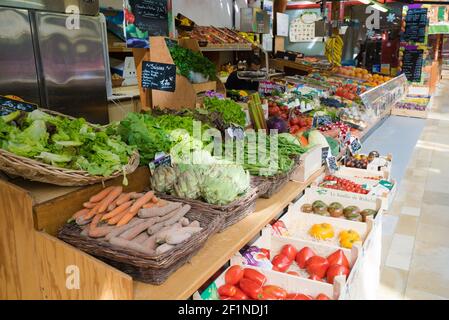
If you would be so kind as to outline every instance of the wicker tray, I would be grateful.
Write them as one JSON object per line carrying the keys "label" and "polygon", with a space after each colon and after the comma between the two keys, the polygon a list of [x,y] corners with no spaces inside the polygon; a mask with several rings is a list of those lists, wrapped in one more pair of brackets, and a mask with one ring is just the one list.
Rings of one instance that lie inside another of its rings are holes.
{"label": "wicker tray", "polygon": [[[87,171],[62,168],[54,166],[32,159],[20,156],[17,155],[0,148],[0,169],[8,174],[22,177],[26,179],[57,185],[66,186],[81,186],[99,183],[119,176],[123,174],[123,171],[117,171],[107,177],[90,175]],[[131,156],[128,163],[125,167],[124,170],[126,174],[132,173],[138,167],[140,158],[138,153],[136,150]],[[72,119],[74,118],[51,110],[41,109],[47,113]]]}
{"label": "wicker tray", "polygon": [[148,255],[134,251],[115,246],[105,240],[89,238],[80,234],[82,230],[79,226],[74,223],[65,224],[58,232],[58,238],[99,259],[130,275],[136,280],[147,283],[158,285],[162,284],[170,275],[187,262],[199,251],[210,236],[217,232],[223,222],[219,216],[191,211],[185,215],[191,220],[198,220],[203,228],[201,232],[193,235],[185,242],[177,246],[173,249],[161,254]]}
{"label": "wicker tray", "polygon": [[227,205],[223,206],[210,204],[200,200],[193,200],[181,198],[163,193],[156,193],[156,196],[169,201],[182,202],[191,205],[192,209],[201,212],[215,215],[225,220],[219,231],[223,230],[239,221],[255,210],[255,205],[258,193],[256,188],[251,188],[246,194]]}

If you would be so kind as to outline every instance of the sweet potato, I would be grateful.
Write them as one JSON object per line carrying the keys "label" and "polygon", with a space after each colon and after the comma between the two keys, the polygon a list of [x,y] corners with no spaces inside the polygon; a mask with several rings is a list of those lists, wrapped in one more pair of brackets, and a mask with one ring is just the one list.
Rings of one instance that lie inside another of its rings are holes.
{"label": "sweet potato", "polygon": [[192,235],[193,234],[188,233],[184,233],[181,231],[183,229],[179,230],[176,230],[177,232],[172,233],[166,236],[166,244],[172,245],[176,245],[181,243],[189,239]]}
{"label": "sweet potato", "polygon": [[149,237],[149,235],[145,232],[143,232],[137,236],[133,239],[131,241],[136,243],[143,244]]}
{"label": "sweet potato", "polygon": [[156,219],[152,218],[154,219],[149,219],[145,220],[141,223],[134,226],[123,233],[118,237],[123,238],[127,240],[131,240],[133,239],[142,232],[152,226],[156,221]]}
{"label": "sweet potato", "polygon": [[101,201],[101,204],[98,210],[98,213],[103,213],[107,210],[108,206],[112,204],[121,194],[123,190],[123,187],[119,186],[118,187],[114,187],[112,191]]}
{"label": "sweet potato", "polygon": [[200,223],[196,220],[192,221],[188,226],[189,227],[200,227]]}
{"label": "sweet potato", "polygon": [[201,227],[184,227],[179,231],[183,232],[192,234],[192,235],[202,231],[204,229]]}
{"label": "sweet potato", "polygon": [[174,210],[179,209],[182,205],[181,203],[177,202],[170,202],[169,204],[163,207],[155,207],[144,209],[140,209],[137,215],[141,218],[147,218],[151,217],[162,216],[169,213]]}
{"label": "sweet potato", "polygon": [[147,231],[149,235],[151,235],[157,232],[163,228],[164,227],[172,225],[179,221],[190,209],[190,205],[185,205],[180,208],[171,212],[165,216],[157,217],[157,221],[156,222],[153,226],[149,227]]}
{"label": "sweet potato", "polygon": [[138,243],[123,239],[123,238],[112,237],[109,241],[111,244],[125,249],[129,249],[142,253],[147,254],[149,255],[154,254],[154,250],[145,247]]}
{"label": "sweet potato", "polygon": [[136,225],[142,222],[142,219],[135,218],[132,220],[127,224],[119,227],[114,228],[114,230],[106,236],[106,239],[109,240],[110,238],[119,236],[122,233]]}
{"label": "sweet potato", "polygon": [[174,248],[174,246],[169,244],[164,243],[164,244],[161,245],[157,247],[155,253],[157,254],[161,254],[166,252]]}
{"label": "sweet potato", "polygon": [[156,242],[156,238],[154,234],[153,236],[149,236],[142,244],[145,248],[155,250],[157,246]]}
{"label": "sweet potato", "polygon": [[180,222],[183,227],[187,227],[190,223],[189,219],[185,217],[183,217],[180,221]]}
{"label": "sweet potato", "polygon": [[112,186],[111,186],[104,189],[97,194],[91,197],[90,196],[89,202],[94,203],[100,202],[101,201],[112,191],[114,187]]}
{"label": "sweet potato", "polygon": [[166,242],[166,240],[165,240],[168,234],[169,234],[175,230],[178,230],[182,228],[182,226],[180,223],[176,223],[172,225],[167,227],[163,227],[160,231],[156,232],[154,235],[156,239],[156,243],[161,244]]}

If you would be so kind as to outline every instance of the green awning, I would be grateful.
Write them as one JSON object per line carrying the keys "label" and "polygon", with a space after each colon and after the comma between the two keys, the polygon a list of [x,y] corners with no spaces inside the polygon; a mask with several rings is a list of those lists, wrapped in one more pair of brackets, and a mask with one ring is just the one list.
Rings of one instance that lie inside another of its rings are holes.
{"label": "green awning", "polygon": [[449,23],[447,24],[435,24],[429,25],[429,29],[428,34],[449,34]]}

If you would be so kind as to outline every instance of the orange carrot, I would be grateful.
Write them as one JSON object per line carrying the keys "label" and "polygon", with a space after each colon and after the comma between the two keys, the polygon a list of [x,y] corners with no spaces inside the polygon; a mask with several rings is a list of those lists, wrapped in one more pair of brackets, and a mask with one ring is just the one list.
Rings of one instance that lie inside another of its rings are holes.
{"label": "orange carrot", "polygon": [[129,193],[125,193],[120,196],[116,201],[116,204],[119,206],[126,202],[127,202],[132,199],[132,197],[135,193],[136,192],[131,192]]}
{"label": "orange carrot", "polygon": [[90,210],[86,208],[84,208],[78,211],[74,214],[73,214],[71,219],[75,219],[82,216],[86,215]]}
{"label": "orange carrot", "polygon": [[109,205],[121,195],[123,188],[124,187],[119,186],[118,187],[114,187],[112,191],[102,200],[101,205],[98,210],[98,213],[102,213],[106,211]]}
{"label": "orange carrot", "polygon": [[93,203],[94,203],[98,202],[102,200],[112,191],[114,187],[112,186],[111,186],[104,189],[97,194],[93,196],[88,200]]}
{"label": "orange carrot", "polygon": [[130,210],[131,215],[132,213],[137,214],[138,210],[144,205],[151,200],[154,196],[153,192],[151,191],[149,191],[143,196],[136,200],[134,204],[132,206]]}
{"label": "orange carrot", "polygon": [[97,203],[95,207],[88,212],[90,213],[87,213],[84,217],[85,220],[87,220],[91,218],[98,213],[99,207],[101,206],[102,202],[98,202],[100,203]]}
{"label": "orange carrot", "polygon": [[157,202],[158,204],[159,199],[155,196],[151,199],[152,202],[156,204]]}
{"label": "orange carrot", "polygon": [[118,223],[129,211],[129,208],[121,212],[116,215],[108,220],[108,225],[114,225]]}
{"label": "orange carrot", "polygon": [[156,205],[159,207],[163,207],[167,205],[167,201],[162,199],[159,199],[158,203]]}
{"label": "orange carrot", "polygon": [[133,203],[133,201],[128,201],[119,206],[105,215],[103,216],[102,220],[106,220],[111,218],[124,211],[130,207]]}
{"label": "orange carrot", "polygon": [[90,202],[86,202],[83,204],[84,208],[90,209],[92,209],[98,204],[96,203]]}
{"label": "orange carrot", "polygon": [[137,216],[137,212],[138,211],[134,212],[131,211],[132,207],[120,220],[117,224],[118,227],[127,224],[136,214]]}
{"label": "orange carrot", "polygon": [[144,208],[145,208],[145,209],[154,207],[155,205],[155,204],[151,202],[146,204],[142,207]]}

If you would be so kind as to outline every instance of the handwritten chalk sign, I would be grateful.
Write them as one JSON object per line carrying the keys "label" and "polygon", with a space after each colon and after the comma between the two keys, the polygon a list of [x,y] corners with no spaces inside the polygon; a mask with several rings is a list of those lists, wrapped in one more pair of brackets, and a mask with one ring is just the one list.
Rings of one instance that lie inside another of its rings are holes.
{"label": "handwritten chalk sign", "polygon": [[151,36],[167,36],[169,27],[168,18],[168,9],[167,0],[126,0],[124,6],[124,19],[127,43],[127,47],[132,48],[149,48],[149,43],[148,38]]}
{"label": "handwritten chalk sign", "polygon": [[37,105],[31,103],[13,99],[2,96],[0,96],[0,115],[6,115],[10,113],[18,110],[21,111],[30,112],[36,109]]}
{"label": "handwritten chalk sign", "polygon": [[163,91],[174,92],[176,87],[176,65],[154,62],[146,61],[142,61],[142,79],[141,83],[143,88],[158,90]]}

